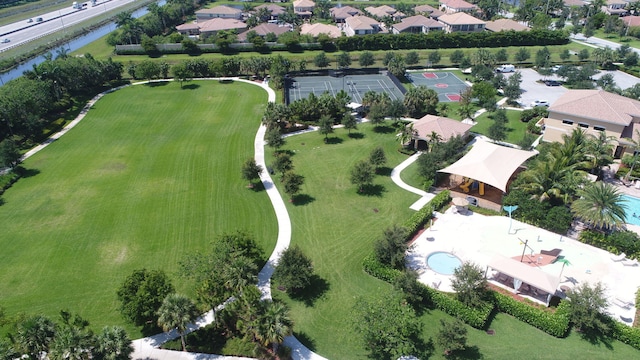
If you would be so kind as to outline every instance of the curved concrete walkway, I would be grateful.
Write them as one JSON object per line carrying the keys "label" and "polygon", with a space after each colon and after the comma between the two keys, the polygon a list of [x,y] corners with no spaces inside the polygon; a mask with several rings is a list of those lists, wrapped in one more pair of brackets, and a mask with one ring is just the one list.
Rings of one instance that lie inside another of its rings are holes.
{"label": "curved concrete walkway", "polygon": [[401,179],[400,174],[402,171],[415,162],[422,153],[418,152],[413,155],[394,168],[391,173],[391,178],[393,182],[401,188],[408,191],[421,196],[422,197],[410,206],[410,209],[418,211],[436,195],[425,191],[414,187],[406,183]]}
{"label": "curved concrete walkway", "polygon": [[[270,279],[281,252],[289,246],[291,238],[291,222],[284,202],[267,171],[263,171],[260,178],[273,205],[278,223],[278,235],[275,248],[267,262],[258,275],[258,286],[262,294],[262,299],[271,299]],[[178,331],[172,330],[163,333],[132,341],[134,351],[132,355],[132,359],[183,360],[247,360],[251,358],[176,351],[159,349],[161,345],[179,337]],[[123,86],[106,91],[97,95],[86,104],[77,117],[60,131],[53,135],[41,144],[35,147],[23,155],[19,161],[23,161],[32,156],[65,134],[83,120],[89,109],[104,95],[128,86],[149,83],[145,81]],[[325,358],[311,351],[293,336],[288,336],[283,343],[291,348],[293,358],[297,360],[307,359],[314,360],[326,360]],[[262,124],[256,134],[254,142],[256,163],[266,169],[264,146],[264,135],[267,128]],[[267,84],[231,77],[233,78],[210,78],[202,80],[230,80],[242,82],[262,87],[268,94],[268,102],[275,102],[276,94]],[[214,320],[213,311],[209,311],[201,316],[195,323],[189,325],[186,333],[192,332],[211,324]],[[223,308],[224,304],[219,306],[217,310]],[[158,81],[174,81],[168,79]]]}

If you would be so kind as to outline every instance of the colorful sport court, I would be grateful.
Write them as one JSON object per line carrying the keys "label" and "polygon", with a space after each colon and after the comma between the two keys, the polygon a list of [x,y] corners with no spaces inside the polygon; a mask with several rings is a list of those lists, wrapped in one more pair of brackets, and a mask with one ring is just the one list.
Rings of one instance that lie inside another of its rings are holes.
{"label": "colorful sport court", "polygon": [[357,75],[356,74],[338,77],[324,76],[307,76],[291,78],[288,84],[288,103],[308,97],[312,93],[317,96],[321,96],[324,92],[328,92],[334,97],[340,90],[344,90],[351,98],[353,102],[362,103],[362,98],[367,91],[386,92],[392,100],[403,100],[404,96],[402,92],[387,75],[377,74]]}
{"label": "colorful sport court", "polygon": [[460,93],[464,90],[469,87],[466,83],[450,72],[411,72],[406,74],[406,77],[416,86],[424,86],[437,92],[440,102],[456,102],[460,100]]}

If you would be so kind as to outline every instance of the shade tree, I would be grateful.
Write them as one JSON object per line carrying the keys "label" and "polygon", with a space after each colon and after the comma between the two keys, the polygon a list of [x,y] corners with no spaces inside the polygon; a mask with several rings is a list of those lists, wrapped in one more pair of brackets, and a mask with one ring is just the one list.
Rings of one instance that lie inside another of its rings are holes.
{"label": "shade tree", "polygon": [[386,265],[399,270],[405,268],[405,253],[407,249],[406,241],[407,239],[408,233],[406,228],[395,225],[384,230],[382,237],[375,242],[374,247],[375,256],[379,262]]}
{"label": "shade tree", "polygon": [[285,288],[288,293],[294,294],[304,290],[310,285],[314,275],[314,271],[311,259],[305,255],[298,245],[294,245],[284,250],[281,254],[273,274],[273,277],[276,282]]}
{"label": "shade tree", "polygon": [[300,192],[301,188],[304,183],[304,177],[291,171],[287,171],[289,172],[284,173],[281,180],[283,185],[284,191],[290,198],[290,202],[294,202],[294,197]]}
{"label": "shade tree", "polygon": [[242,178],[248,181],[251,187],[254,181],[260,178],[260,174],[261,174],[263,170],[262,166],[257,164],[254,158],[248,158],[244,163],[242,167]]}
{"label": "shade tree", "polygon": [[373,181],[374,175],[374,169],[372,165],[367,161],[363,160],[356,163],[350,172],[350,182],[358,187],[358,193],[363,192],[365,187],[371,185]]}
{"label": "shade tree", "polygon": [[452,288],[456,293],[456,298],[460,301],[469,306],[476,307],[480,306],[487,297],[488,293],[488,286],[487,281],[484,275],[484,271],[478,265],[468,261],[465,261],[462,265],[455,269],[451,283]]}

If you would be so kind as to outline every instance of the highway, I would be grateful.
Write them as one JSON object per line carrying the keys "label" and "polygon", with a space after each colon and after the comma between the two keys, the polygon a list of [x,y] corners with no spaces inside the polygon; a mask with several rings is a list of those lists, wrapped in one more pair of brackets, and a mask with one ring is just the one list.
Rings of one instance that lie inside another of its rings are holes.
{"label": "highway", "polygon": [[[136,1],[137,0],[98,0],[95,6],[91,6],[91,1],[78,2],[88,4],[84,9],[73,9],[71,0],[68,7],[63,9],[33,17],[31,23],[27,17],[24,20],[0,27],[0,53],[11,48],[49,34],[60,31],[64,31],[64,28],[77,24],[89,19],[103,14],[106,12]],[[42,17],[42,21],[37,20]]]}

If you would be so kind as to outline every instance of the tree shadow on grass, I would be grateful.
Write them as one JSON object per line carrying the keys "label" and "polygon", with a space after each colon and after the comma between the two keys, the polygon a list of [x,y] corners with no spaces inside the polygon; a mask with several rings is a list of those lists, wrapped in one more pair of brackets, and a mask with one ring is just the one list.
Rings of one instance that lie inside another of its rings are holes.
{"label": "tree shadow on grass", "polygon": [[298,332],[294,331],[293,334],[297,339],[311,351],[314,352],[316,351],[316,346],[314,342],[311,337],[309,337],[306,333],[302,332]]}
{"label": "tree shadow on grass", "polygon": [[248,186],[252,191],[256,192],[260,192],[265,190],[265,187],[263,183],[261,182],[255,182],[257,183],[253,183],[249,186]]}
{"label": "tree shadow on grass", "polygon": [[303,206],[315,201],[315,198],[307,194],[298,194],[294,196],[293,201],[293,205],[298,206]]}
{"label": "tree shadow on grass", "polygon": [[[274,152],[274,157],[277,154],[286,154],[290,156],[291,157],[295,155],[296,153],[294,151],[286,149],[278,149],[278,150]],[[301,144],[304,145],[304,144],[305,143]]]}
{"label": "tree shadow on grass", "polygon": [[396,130],[393,127],[385,125],[377,125],[379,126],[375,126],[373,129],[374,132],[382,134],[387,134],[392,133]]}
{"label": "tree shadow on grass", "polygon": [[467,346],[464,350],[454,351],[447,357],[448,359],[473,360],[484,359],[484,356],[480,352],[478,346]]}
{"label": "tree shadow on grass", "polygon": [[362,139],[366,136],[362,133],[358,132],[353,132],[355,133],[349,133],[348,136],[349,138],[354,139]]}
{"label": "tree shadow on grass", "polygon": [[198,84],[186,84],[188,85],[183,85],[182,89],[190,90],[194,90],[200,88],[200,85]]}
{"label": "tree shadow on grass", "polygon": [[361,191],[359,191],[359,194],[367,196],[372,196],[381,197],[384,192],[386,192],[385,186],[376,184],[370,184],[372,185],[367,185],[362,187]]}
{"label": "tree shadow on grass", "polygon": [[330,138],[326,138],[324,142],[326,143],[324,144],[339,144],[343,143],[343,139],[338,137],[328,137]]}
{"label": "tree shadow on grass", "polygon": [[290,297],[295,300],[304,302],[305,306],[310,307],[330,289],[330,284],[326,280],[315,274],[310,278],[310,284],[303,290],[294,294],[291,294]]}
{"label": "tree shadow on grass", "polygon": [[21,166],[17,166],[14,170],[21,178],[29,178],[37,175],[41,172],[37,169],[33,168],[28,169]]}
{"label": "tree shadow on grass", "polygon": [[[612,341],[613,341],[612,337],[608,335],[601,331],[593,330],[583,331],[579,332],[580,337],[588,342],[593,345],[599,346],[602,345],[609,350],[613,350]],[[614,324],[610,323],[608,327],[613,328]]]}
{"label": "tree shadow on grass", "polygon": [[170,83],[167,81],[151,81],[153,82],[148,82],[144,85],[146,85],[150,87],[157,87],[166,86]]}
{"label": "tree shadow on grass", "polygon": [[389,167],[383,166],[382,167],[378,167],[376,170],[376,174],[387,177],[390,176],[393,169]]}

